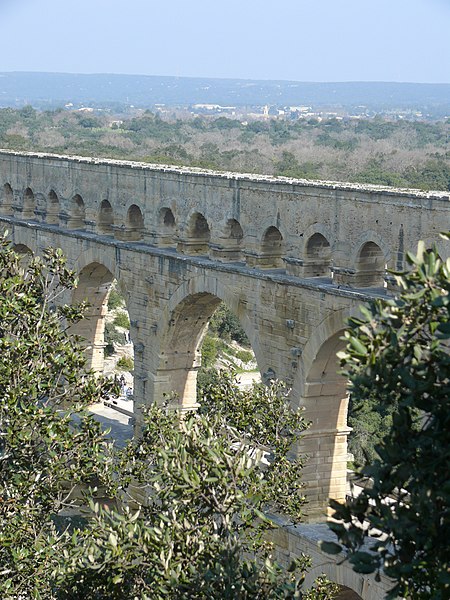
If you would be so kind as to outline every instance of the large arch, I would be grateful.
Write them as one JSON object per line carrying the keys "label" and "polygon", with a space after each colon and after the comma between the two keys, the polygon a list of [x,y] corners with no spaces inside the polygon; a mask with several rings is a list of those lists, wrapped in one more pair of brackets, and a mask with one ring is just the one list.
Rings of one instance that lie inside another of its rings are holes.
{"label": "large arch", "polygon": [[331,314],[318,325],[303,350],[292,392],[292,399],[295,404],[305,407],[305,415],[312,425],[304,434],[298,449],[300,454],[310,456],[303,477],[306,484],[309,501],[308,511],[312,517],[324,515],[323,498],[345,499],[346,489],[347,449],[347,440],[350,430],[347,424],[348,403],[347,380],[338,373],[339,365],[336,353],[345,347],[345,342],[341,339],[345,330],[348,317],[359,314],[359,307],[343,309]]}
{"label": "large arch", "polygon": [[79,280],[78,285],[73,294],[73,303],[80,302],[85,300],[90,304],[84,318],[72,327],[72,332],[80,336],[83,340],[86,347],[87,366],[98,372],[103,372],[104,360],[104,339],[105,317],[107,310],[107,304],[108,296],[114,276],[106,266],[98,262],[91,262],[79,271]]}
{"label": "large arch", "polygon": [[171,297],[161,321],[165,324],[160,336],[159,349],[153,371],[153,389],[150,397],[155,401],[161,401],[165,395],[176,392],[179,404],[186,410],[196,406],[196,390],[197,372],[201,365],[201,346],[211,317],[222,302],[235,314],[248,338],[260,370],[265,367],[260,354],[258,341],[248,315],[239,302],[239,298],[213,278],[201,278],[192,279],[178,288]]}

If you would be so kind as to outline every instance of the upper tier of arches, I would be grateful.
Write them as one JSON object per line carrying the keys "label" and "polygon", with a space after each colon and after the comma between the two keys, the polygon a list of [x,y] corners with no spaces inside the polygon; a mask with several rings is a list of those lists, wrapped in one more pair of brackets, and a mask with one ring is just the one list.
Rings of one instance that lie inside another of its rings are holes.
{"label": "upper tier of arches", "polygon": [[349,268],[339,270],[339,261],[336,256],[339,243],[325,227],[319,223],[298,234],[294,242],[287,232],[288,227],[277,220],[260,224],[258,235],[249,235],[239,220],[230,215],[219,221],[205,211],[193,210],[188,214],[178,214],[177,206],[160,206],[151,214],[135,199],[116,208],[107,198],[85,198],[78,191],[65,197],[53,187],[43,193],[28,186],[24,189],[14,189],[9,181],[2,185],[0,215],[33,222],[39,222],[65,229],[85,231],[127,242],[140,242],[162,247],[170,247],[183,254],[202,256],[222,262],[236,262],[255,269],[278,270],[292,276],[307,278],[322,278],[330,283],[343,284],[352,284],[358,287],[385,287],[385,270],[391,258],[386,244],[375,236],[354,246]]}
{"label": "upper tier of arches", "polygon": [[449,197],[444,193],[386,189],[364,186],[267,178],[262,176],[223,174],[121,162],[2,151],[0,155],[0,216],[101,236],[108,239],[172,249],[176,252],[222,262],[234,262],[256,270],[273,270],[291,277],[322,279],[324,283],[362,288],[386,287],[386,268],[397,270],[403,269],[406,250],[413,250],[419,238],[439,242],[438,233],[448,219]]}

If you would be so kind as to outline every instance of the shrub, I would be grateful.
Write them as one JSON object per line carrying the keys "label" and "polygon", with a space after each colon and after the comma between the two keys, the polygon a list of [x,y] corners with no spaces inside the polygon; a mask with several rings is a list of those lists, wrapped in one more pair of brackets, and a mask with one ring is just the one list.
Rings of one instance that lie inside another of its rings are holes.
{"label": "shrub", "polygon": [[114,310],[123,306],[125,303],[124,299],[114,286],[110,292],[108,299],[108,309],[110,310]]}
{"label": "shrub", "polygon": [[134,367],[134,362],[132,358],[126,356],[122,356],[118,361],[116,365],[117,368],[123,371],[127,371],[129,372],[133,371]]}
{"label": "shrub", "polygon": [[125,329],[129,329],[130,327],[130,321],[128,316],[127,313],[122,311],[118,313],[115,317],[113,321],[113,324],[118,327],[121,327]]}

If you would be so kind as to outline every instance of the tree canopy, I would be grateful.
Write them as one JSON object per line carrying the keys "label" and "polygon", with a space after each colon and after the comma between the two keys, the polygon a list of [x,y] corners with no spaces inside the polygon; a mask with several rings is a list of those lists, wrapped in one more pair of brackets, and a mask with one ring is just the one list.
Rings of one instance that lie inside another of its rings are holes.
{"label": "tree canopy", "polygon": [[272,560],[273,548],[264,535],[273,525],[266,516],[267,509],[280,510],[297,522],[304,502],[300,480],[302,461],[287,461],[287,451],[306,426],[301,412],[291,410],[282,385],[240,392],[231,377],[223,377],[203,391],[203,412],[183,415],[164,406],[151,406],[144,418],[143,433],[120,452],[86,409],[89,404],[116,392],[112,383],[87,371],[81,343],[70,331],[70,325],[83,317],[84,305],[72,306],[62,301],[78,283],[59,250],[48,249],[42,258],[17,254],[3,237],[0,241],[0,497],[0,597],[7,599],[160,599],[277,599],[332,600],[336,587],[321,577],[310,591],[301,589],[308,558],[300,557],[287,570]]}
{"label": "tree canopy", "polygon": [[352,319],[346,335],[347,347],[340,357],[350,382],[350,391],[354,399],[361,404],[368,396],[393,415],[390,425],[376,448],[377,455],[358,472],[365,483],[361,494],[343,504],[332,502],[336,521],[329,526],[337,533],[341,544],[323,544],[325,549],[337,554],[345,545],[354,570],[363,573],[384,572],[396,582],[388,598],[400,596],[413,599],[443,600],[450,597],[450,404],[450,259],[442,260],[435,249],[429,250],[420,242],[417,255],[409,253],[407,259],[410,271],[396,275],[400,293],[394,298],[374,301],[368,308],[364,308],[362,319]]}

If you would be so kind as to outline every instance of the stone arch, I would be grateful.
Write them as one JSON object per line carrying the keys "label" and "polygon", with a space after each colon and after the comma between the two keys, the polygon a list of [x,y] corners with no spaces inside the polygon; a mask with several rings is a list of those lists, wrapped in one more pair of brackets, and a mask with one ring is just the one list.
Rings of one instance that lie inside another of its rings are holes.
{"label": "stone arch", "polygon": [[348,317],[359,312],[356,304],[353,309],[336,311],[318,325],[302,351],[298,374],[294,383],[292,395],[294,403],[305,407],[305,417],[312,423],[309,429],[302,437],[298,450],[300,454],[309,456],[308,469],[304,477],[307,488],[306,492],[309,499],[309,511],[311,515],[324,516],[324,499],[329,498],[344,500],[346,492],[347,448],[347,437],[350,431],[347,425],[348,396],[346,379],[338,373],[339,366],[336,353],[345,347],[345,343],[342,339]]}
{"label": "stone arch", "polygon": [[261,366],[258,341],[248,315],[239,302],[239,298],[229,290],[224,287],[215,278],[194,278],[180,286],[171,297],[165,311],[159,320],[164,323],[159,340],[159,353],[154,366],[153,387],[151,398],[160,402],[167,393],[176,392],[180,404],[185,410],[196,406],[196,389],[197,373],[201,363],[201,346],[210,319],[222,301],[238,318],[249,340],[256,357],[257,363]]}
{"label": "stone arch", "polygon": [[[327,560],[323,561],[319,559],[313,566],[306,574],[305,580],[304,584],[306,588],[312,587],[316,579],[324,573],[330,581],[335,582],[338,586],[338,591],[335,600],[362,600],[362,596],[357,593],[354,589],[355,587],[362,591],[363,587],[367,590],[368,577],[361,574],[355,573],[347,563],[336,564],[336,560]],[[380,589],[374,591],[369,597],[373,600],[379,600]],[[335,538],[330,535],[330,530],[324,533],[325,540],[335,541]],[[315,554],[315,548],[311,548],[311,554]],[[314,541],[314,547],[318,542]],[[309,553],[308,547],[305,552]]]}
{"label": "stone arch", "polygon": [[12,188],[9,183],[5,183],[3,187],[3,192],[0,207],[1,214],[5,216],[13,216],[14,210],[13,205],[14,207],[14,193]]}
{"label": "stone arch", "polygon": [[110,203],[106,198],[101,203],[98,218],[98,228],[101,233],[108,235],[112,235],[114,223],[114,216],[113,209]]}
{"label": "stone arch", "polygon": [[242,258],[241,254],[244,235],[240,222],[233,218],[229,218],[226,222],[216,244],[210,244],[211,254],[211,258],[221,261],[230,261],[239,262]]}
{"label": "stone arch", "polygon": [[69,212],[68,229],[85,229],[85,224],[86,215],[85,204],[83,198],[79,194],[75,194],[71,200]]}
{"label": "stone arch", "polygon": [[372,241],[366,241],[360,248],[356,257],[355,270],[356,270],[354,284],[357,287],[384,287],[384,280],[386,265],[386,258],[382,250],[379,245]]}
{"label": "stone arch", "polygon": [[34,193],[30,187],[27,187],[23,193],[22,212],[21,217],[24,219],[33,220],[35,217],[36,202]]}
{"label": "stone arch", "polygon": [[144,229],[144,219],[143,214],[141,210],[138,205],[133,204],[128,208],[126,222],[126,227],[127,239],[131,241],[138,241],[143,239]]}
{"label": "stone arch", "polygon": [[51,189],[48,194],[47,198],[46,217],[46,223],[53,225],[59,225],[60,215],[60,202],[58,196],[55,191]]}
{"label": "stone arch", "polygon": [[74,303],[85,300],[90,304],[84,318],[72,326],[71,331],[82,338],[86,347],[87,366],[99,372],[103,372],[104,360],[104,331],[105,323],[104,319],[107,311],[107,302],[109,293],[114,276],[110,269],[98,262],[92,262],[80,269],[78,286],[74,291],[72,299]]}
{"label": "stone arch", "polygon": [[280,230],[271,224],[265,231],[262,238],[260,252],[262,260],[260,262],[258,266],[261,268],[279,268],[283,266],[282,259],[285,252],[284,245],[284,240]]}
{"label": "stone arch", "polygon": [[157,231],[156,236],[158,241],[158,245],[163,246],[173,246],[175,242],[176,232],[177,231],[175,217],[170,207],[163,207],[159,210],[158,217]]}
{"label": "stone arch", "polygon": [[34,254],[30,247],[25,244],[20,243],[16,243],[12,245],[12,249],[17,253],[25,256],[26,255],[30,255]]}
{"label": "stone arch", "polygon": [[304,268],[303,277],[329,277],[330,275],[331,260],[332,256],[330,243],[322,233],[316,232],[308,238],[305,245],[304,262]]}
{"label": "stone arch", "polygon": [[352,589],[348,587],[343,585],[339,585],[339,589],[337,595],[335,596],[335,600],[363,600],[361,596]]}
{"label": "stone arch", "polygon": [[197,254],[204,255],[208,254],[211,234],[209,225],[207,220],[203,214],[199,212],[193,212],[190,217],[187,224],[185,239],[182,240],[178,245],[178,250],[188,254]]}

